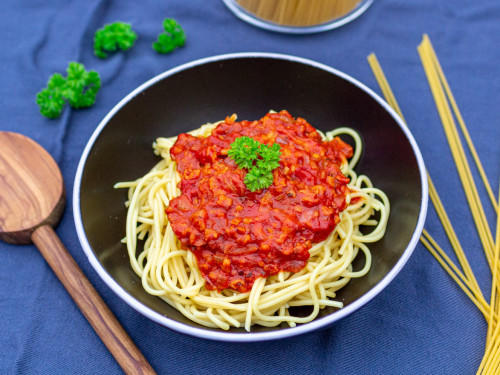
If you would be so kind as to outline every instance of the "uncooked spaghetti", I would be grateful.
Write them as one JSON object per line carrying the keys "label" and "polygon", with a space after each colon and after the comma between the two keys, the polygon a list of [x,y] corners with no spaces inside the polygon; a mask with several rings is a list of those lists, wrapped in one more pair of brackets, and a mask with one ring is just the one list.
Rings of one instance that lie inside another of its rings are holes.
{"label": "uncooked spaghetti", "polygon": [[[500,369],[500,260],[500,211],[498,201],[494,196],[490,185],[478,155],[433,47],[428,36],[424,35],[418,50],[436,105],[462,184],[483,248],[487,260],[491,270],[491,292],[489,305],[478,284],[462,247],[458,239],[433,183],[429,175],[430,196],[456,255],[462,269],[458,268],[428,232],[424,229],[421,240],[424,245],[483,314],[488,324],[485,352],[476,374],[497,374]],[[455,122],[458,122],[471,154],[489,197],[491,203],[497,214],[496,229],[496,234],[494,239],[485,215],[484,210],[458,130]],[[377,80],[389,104],[401,115],[401,111],[374,54],[371,54],[368,59]]]}
{"label": "uncooked spaghetti", "polygon": [[238,4],[249,12],[262,19],[268,21],[281,25],[292,26],[309,26],[322,24],[337,18],[344,16],[355,9],[361,0],[237,0]]}

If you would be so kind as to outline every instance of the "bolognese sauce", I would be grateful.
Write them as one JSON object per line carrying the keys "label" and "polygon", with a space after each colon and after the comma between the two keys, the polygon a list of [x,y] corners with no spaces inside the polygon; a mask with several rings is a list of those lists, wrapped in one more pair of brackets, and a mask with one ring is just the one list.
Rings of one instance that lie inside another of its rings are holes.
{"label": "bolognese sauce", "polygon": [[[234,116],[227,118],[216,127],[208,137],[197,137],[187,134],[180,134],[170,152],[181,178],[179,185],[181,195],[171,200],[166,210],[169,221],[175,234],[182,244],[195,255],[199,269],[209,290],[233,289],[239,292],[248,292],[258,277],[267,277],[281,271],[298,272],[306,266],[312,244],[325,240],[339,222],[339,215],[347,206],[346,198],[349,180],[339,169],[353,153],[352,147],[337,137],[330,141],[324,141],[319,133],[303,118],[293,118],[286,110],[278,113],[269,113],[259,120],[237,122]],[[280,166],[273,171],[274,183],[268,188],[252,192],[245,186],[244,179],[247,171],[239,168],[227,154],[235,138],[247,136],[267,145],[278,143],[281,147]]]}

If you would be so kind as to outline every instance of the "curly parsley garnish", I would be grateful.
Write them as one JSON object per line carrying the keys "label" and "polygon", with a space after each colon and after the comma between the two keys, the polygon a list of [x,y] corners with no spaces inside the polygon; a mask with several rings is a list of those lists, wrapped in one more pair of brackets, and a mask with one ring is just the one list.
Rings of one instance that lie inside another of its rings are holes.
{"label": "curly parsley garnish", "polygon": [[106,58],[108,56],[106,52],[113,52],[119,50],[125,51],[131,48],[134,44],[137,38],[137,34],[132,29],[130,24],[122,22],[115,22],[110,24],[107,24],[102,28],[96,31],[94,37],[94,54],[98,57],[102,59]]}
{"label": "curly parsley garnish", "polygon": [[96,96],[101,86],[101,81],[99,75],[96,71],[86,71],[84,65],[76,62],[70,62],[67,69],[67,75],[65,87],[63,91],[63,95],[68,101],[72,108],[83,108],[92,106],[96,100]]}
{"label": "curly parsley garnish", "polygon": [[228,156],[234,160],[239,167],[248,171],[244,181],[249,190],[253,192],[271,186],[273,182],[273,170],[279,166],[280,156],[281,156],[280,145],[276,143],[271,146],[266,145],[246,136],[235,138],[235,141],[231,144],[231,148],[228,152]]}
{"label": "curly parsley garnish", "polygon": [[55,73],[48,79],[47,87],[39,92],[36,97],[36,103],[39,105],[41,114],[46,117],[51,118],[55,118],[59,117],[62,111],[65,104],[65,100],[63,97],[62,92],[63,92],[66,80],[59,74]]}
{"label": "curly parsley garnish", "polygon": [[101,80],[98,73],[94,71],[86,71],[82,63],[70,62],[67,69],[67,76],[65,79],[61,74],[55,73],[50,77],[46,88],[37,93],[36,102],[39,106],[42,115],[51,118],[58,118],[60,115],[67,100],[72,108],[78,108],[91,107],[94,103],[98,92],[101,86]]}
{"label": "curly parsley garnish", "polygon": [[184,46],[186,40],[186,36],[184,31],[179,23],[175,19],[166,18],[163,22],[163,27],[166,32],[159,34],[157,41],[153,43],[153,49],[157,52],[163,54],[169,53],[178,47]]}

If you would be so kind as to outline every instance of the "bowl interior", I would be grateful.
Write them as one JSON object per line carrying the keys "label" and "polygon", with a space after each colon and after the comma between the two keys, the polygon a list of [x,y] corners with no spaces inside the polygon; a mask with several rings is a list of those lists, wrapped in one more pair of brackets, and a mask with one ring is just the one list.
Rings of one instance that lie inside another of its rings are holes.
{"label": "bowl interior", "polygon": [[[143,290],[140,280],[131,269],[125,245],[119,241],[124,237],[126,214],[126,191],[113,189],[115,182],[133,180],[145,174],[159,159],[152,152],[152,142],[159,136],[173,136],[196,128],[204,123],[220,120],[236,112],[239,119],[258,119],[271,109],[277,110],[286,109],[295,117],[304,117],[315,127],[324,131],[343,126],[354,128],[360,133],[364,143],[364,150],[356,171],[368,175],[374,184],[388,195],[391,205],[391,213],[385,237],[371,246],[373,261],[369,275],[351,281],[337,296],[347,307],[363,298],[388,275],[405,253],[413,251],[417,228],[425,213],[423,194],[423,165],[416,156],[418,152],[393,115],[370,93],[342,74],[300,59],[261,55],[235,55],[231,57],[210,59],[164,74],[144,85],[120,103],[98,128],[82,160],[81,180],[74,184],[81,215],[75,219],[81,221],[88,246],[107,274],[119,284],[123,290],[143,305],[159,314],[155,320],[169,327],[172,320],[202,330],[211,330],[192,322],[158,298],[148,294]],[[340,310],[325,308],[318,319],[332,319]],[[283,326],[274,328],[254,327],[253,333],[288,329]],[[364,260],[360,258],[355,266],[361,266]],[[244,332],[240,328],[229,332]]]}

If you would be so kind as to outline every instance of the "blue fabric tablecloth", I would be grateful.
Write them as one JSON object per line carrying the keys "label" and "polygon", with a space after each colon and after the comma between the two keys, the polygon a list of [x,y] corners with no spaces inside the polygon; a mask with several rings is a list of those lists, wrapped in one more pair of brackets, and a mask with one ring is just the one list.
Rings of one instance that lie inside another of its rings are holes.
{"label": "blue fabric tablecloth", "polygon": [[[465,1],[401,0],[376,0],[371,8],[357,20],[336,30],[313,35],[297,36],[272,33],[254,27],[236,18],[220,0],[79,1],[1,0],[0,5],[0,130],[20,132],[36,140],[50,152],[61,168],[68,192],[72,192],[75,171],[84,146],[99,122],[118,101],[138,85],[166,70],[191,60],[224,53],[251,51],[278,52],[312,59],[345,72],[380,92],[365,57],[373,51],[377,54],[413,133],[485,294],[489,295],[490,275],[416,49],[424,32],[430,35],[493,187],[497,191],[500,172],[500,2],[493,0]],[[56,231],[69,251],[154,368],[161,374],[474,374],[483,354],[487,325],[479,312],[420,243],[404,269],[386,289],[367,305],[327,330],[278,342],[235,344],[206,341],[179,334],[156,324],[131,309],[104,284],[89,264],[79,244],[74,226],[72,209],[69,204]],[[0,374],[120,374],[121,370],[34,246],[17,246],[0,243]],[[69,61],[78,61],[100,73],[103,83],[96,105],[90,109],[67,111],[58,120],[49,120],[39,115],[35,97],[52,73],[65,71]],[[118,20],[130,22],[139,35],[135,48],[126,53],[118,53],[106,60],[97,59],[92,52],[93,32],[104,25]],[[151,44],[161,30],[162,19],[175,18],[183,25],[188,37],[187,46],[162,57],[152,51]],[[431,206],[425,227],[452,253]],[[494,223],[494,213],[485,199],[486,210],[490,223]]]}

